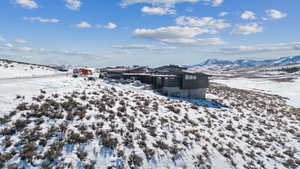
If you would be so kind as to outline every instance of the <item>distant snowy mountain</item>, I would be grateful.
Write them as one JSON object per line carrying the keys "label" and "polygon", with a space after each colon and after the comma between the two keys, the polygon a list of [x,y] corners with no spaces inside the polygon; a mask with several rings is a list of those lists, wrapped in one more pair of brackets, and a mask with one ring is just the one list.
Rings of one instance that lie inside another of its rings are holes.
{"label": "distant snowy mountain", "polygon": [[242,59],[233,61],[225,60],[213,59],[209,59],[204,62],[203,63],[191,66],[189,67],[202,66],[232,66],[243,67],[262,66],[276,66],[290,64],[296,63],[300,63],[300,56],[295,56],[293,57],[283,57],[276,59],[258,60],[252,60]]}

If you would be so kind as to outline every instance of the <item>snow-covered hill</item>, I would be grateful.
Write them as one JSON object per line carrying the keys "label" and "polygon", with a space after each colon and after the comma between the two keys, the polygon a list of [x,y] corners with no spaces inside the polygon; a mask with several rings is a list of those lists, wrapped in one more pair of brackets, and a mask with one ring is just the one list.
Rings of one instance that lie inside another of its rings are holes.
{"label": "snow-covered hill", "polygon": [[50,75],[59,73],[60,72],[56,70],[48,67],[35,65],[21,63],[6,61],[0,60],[0,79],[7,78],[26,77],[39,76],[46,75]]}
{"label": "snow-covered hill", "polygon": [[259,60],[250,60],[244,59],[232,61],[228,60],[210,59],[209,59],[204,62],[203,63],[191,66],[187,66],[189,67],[206,66],[224,66],[243,67],[264,66],[275,66],[291,64],[298,63],[300,62],[300,56],[296,56],[292,57],[283,57],[275,59]]}
{"label": "snow-covered hill", "polygon": [[[213,84],[209,90],[209,97],[215,100],[193,100],[165,97],[151,91],[129,85],[113,84],[100,80],[94,81],[86,81],[81,78],[75,79],[67,77],[49,80],[42,80],[26,84],[34,86],[30,88],[31,94],[24,91],[14,92],[21,94],[11,100],[16,106],[1,116],[0,121],[0,168],[90,168],[105,169],[109,168],[180,169],[213,169],[236,168],[240,169],[257,168],[299,168],[300,164],[299,140],[300,134],[300,111],[285,104],[285,100],[281,97],[253,91],[240,90]],[[7,98],[11,98],[11,93],[7,92]],[[8,85],[7,90],[12,89]],[[37,86],[41,86],[41,91]]]}

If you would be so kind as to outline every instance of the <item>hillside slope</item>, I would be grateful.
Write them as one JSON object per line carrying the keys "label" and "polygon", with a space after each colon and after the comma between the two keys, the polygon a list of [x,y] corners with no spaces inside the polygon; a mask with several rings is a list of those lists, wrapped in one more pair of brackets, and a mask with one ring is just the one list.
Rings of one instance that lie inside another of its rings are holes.
{"label": "hillside slope", "polygon": [[[102,81],[90,82],[84,82],[79,79],[69,79],[67,82],[77,87],[73,92],[54,93],[47,90],[42,90],[33,97],[24,101],[22,96],[16,98],[17,105],[15,109],[0,119],[0,167],[11,168],[18,166],[22,168],[120,168],[157,168],[161,169],[172,168],[202,169],[247,168],[297,168],[300,164],[299,142],[300,132],[300,111],[286,105],[284,99],[278,96],[236,89],[215,85],[209,89],[209,97],[214,97],[216,101],[186,100],[168,98],[149,91],[127,85],[111,84]],[[199,106],[205,104],[209,107]]]}
{"label": "hillside slope", "polygon": [[59,71],[49,67],[39,65],[35,65],[22,63],[15,62],[3,60],[0,60],[0,79],[5,78],[27,77],[46,75],[49,75],[59,73]]}

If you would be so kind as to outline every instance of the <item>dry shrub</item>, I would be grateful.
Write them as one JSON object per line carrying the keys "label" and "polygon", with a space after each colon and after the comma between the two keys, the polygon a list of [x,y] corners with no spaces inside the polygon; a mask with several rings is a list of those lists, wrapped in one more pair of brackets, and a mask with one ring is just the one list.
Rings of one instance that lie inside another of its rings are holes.
{"label": "dry shrub", "polygon": [[16,130],[12,128],[10,128],[6,127],[8,128],[4,128],[0,131],[0,135],[6,136],[9,135],[14,135],[16,132]]}
{"label": "dry shrub", "polygon": [[0,168],[3,168],[5,163],[6,162],[13,158],[15,156],[16,152],[14,151],[10,151],[12,152],[0,152]]}
{"label": "dry shrub", "polygon": [[89,141],[90,138],[86,136],[82,136],[78,133],[75,133],[75,132],[71,130],[68,134],[66,140],[69,144],[75,144],[82,143],[80,144],[85,143],[88,141]]}
{"label": "dry shrub", "polygon": [[24,102],[25,103],[21,103],[17,105],[16,109],[22,111],[29,110],[28,103]]}
{"label": "dry shrub", "polygon": [[175,112],[173,113],[179,114],[180,113],[180,109],[175,107],[174,105],[169,105],[165,107],[170,111]]}
{"label": "dry shrub", "polygon": [[49,149],[44,153],[43,159],[47,159],[51,162],[55,161],[53,160],[58,160],[58,158],[62,156],[62,153],[61,152],[63,148],[65,143],[61,141],[62,142],[56,142],[50,145]]}
{"label": "dry shrub", "polygon": [[15,126],[17,130],[20,130],[24,128],[30,123],[32,122],[29,120],[18,120],[14,123],[14,127]]}
{"label": "dry shrub", "polygon": [[165,143],[162,141],[156,141],[156,143],[153,143],[153,147],[162,149],[163,150],[168,150],[169,148],[169,146]]}
{"label": "dry shrub", "polygon": [[27,161],[32,162],[32,160],[34,157],[35,155],[36,157],[36,151],[35,153],[36,148],[34,144],[30,143],[29,143],[25,145],[20,153],[20,156],[22,160],[26,160]]}
{"label": "dry shrub", "polygon": [[116,148],[118,144],[118,140],[117,138],[113,138],[109,135],[105,135],[107,136],[101,137],[100,142],[101,145],[108,148],[113,149],[115,149]]}
{"label": "dry shrub", "polygon": [[133,153],[130,154],[128,160],[128,162],[129,166],[134,167],[138,167],[142,166],[143,162],[143,158],[139,156],[133,152]]}
{"label": "dry shrub", "polygon": [[145,153],[147,160],[153,159],[155,154],[155,153],[154,149],[148,148],[147,147],[143,149],[144,154]]}
{"label": "dry shrub", "polygon": [[88,153],[83,150],[79,150],[76,154],[78,158],[82,161],[84,161],[86,158],[88,154]]}
{"label": "dry shrub", "polygon": [[283,164],[286,168],[294,168],[297,169],[295,168],[300,167],[296,164],[295,160],[291,159],[286,160]]}

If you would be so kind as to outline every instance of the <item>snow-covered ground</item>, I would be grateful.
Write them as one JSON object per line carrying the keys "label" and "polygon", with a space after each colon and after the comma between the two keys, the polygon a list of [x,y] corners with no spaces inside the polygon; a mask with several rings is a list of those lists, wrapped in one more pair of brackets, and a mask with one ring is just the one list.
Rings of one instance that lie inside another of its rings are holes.
{"label": "snow-covered ground", "polygon": [[[36,169],[42,168],[107,169],[214,169],[234,168],[238,169],[261,168],[300,168],[300,145],[299,141],[300,133],[300,111],[287,105],[281,97],[254,91],[236,89],[223,86],[211,86],[208,90],[208,100],[180,98],[163,96],[138,83],[132,84],[113,83],[99,79],[89,81],[82,77],[74,78],[66,74],[57,74],[48,68],[17,64],[13,66],[0,66],[0,168],[13,168]],[[232,87],[250,89],[255,85],[256,90],[264,90],[268,85],[271,94],[280,89],[292,89],[290,95],[298,91],[299,80],[293,83],[282,83],[267,81],[257,82],[251,82],[247,79],[216,80],[216,82],[227,84]]]}
{"label": "snow-covered ground", "polygon": [[[300,162],[299,141],[300,117],[291,110],[279,97],[258,93],[223,87],[212,87],[208,90],[210,99],[214,97],[215,101],[172,98],[159,95],[151,90],[144,90],[133,85],[112,84],[102,80],[88,81],[80,77],[75,79],[67,76],[33,79],[10,79],[0,84],[0,158],[0,168],[13,168],[17,166],[21,168],[72,168],[125,169],[129,168],[140,169],[214,169],[235,168],[239,169],[256,168],[299,168]],[[216,107],[216,102],[226,106]]]}
{"label": "snow-covered ground", "polygon": [[224,84],[230,87],[237,88],[241,89],[256,90],[262,91],[271,94],[275,94],[288,98],[287,104],[300,108],[300,79],[295,79],[294,81],[288,82],[278,82],[267,79],[261,78],[229,78],[227,79],[217,80],[213,80],[213,82]]}
{"label": "snow-covered ground", "polygon": [[193,67],[188,69],[188,71],[193,72],[199,72],[204,73],[215,76],[222,77],[229,77],[234,78],[241,77],[245,77],[254,78],[252,77],[261,78],[300,78],[300,71],[292,73],[288,73],[284,71],[279,71],[278,67],[238,67],[218,66],[212,65],[214,66],[199,66]]}
{"label": "snow-covered ground", "polygon": [[22,78],[18,79],[8,79],[0,80],[0,115],[6,114],[14,108],[19,102],[19,100],[15,98],[18,96],[25,96],[25,101],[31,100],[31,97],[40,93],[40,90],[46,90],[52,93],[61,93],[68,92],[80,89],[82,81],[75,79],[67,75],[59,75],[61,76],[47,77],[23,79]]}
{"label": "snow-covered ground", "polygon": [[31,64],[25,65],[27,64],[21,64],[13,62],[12,63],[8,63],[5,61],[0,61],[0,79],[8,78],[25,77],[40,76],[47,75],[51,75],[59,73],[59,71],[55,70],[54,69],[42,66],[30,65]]}

